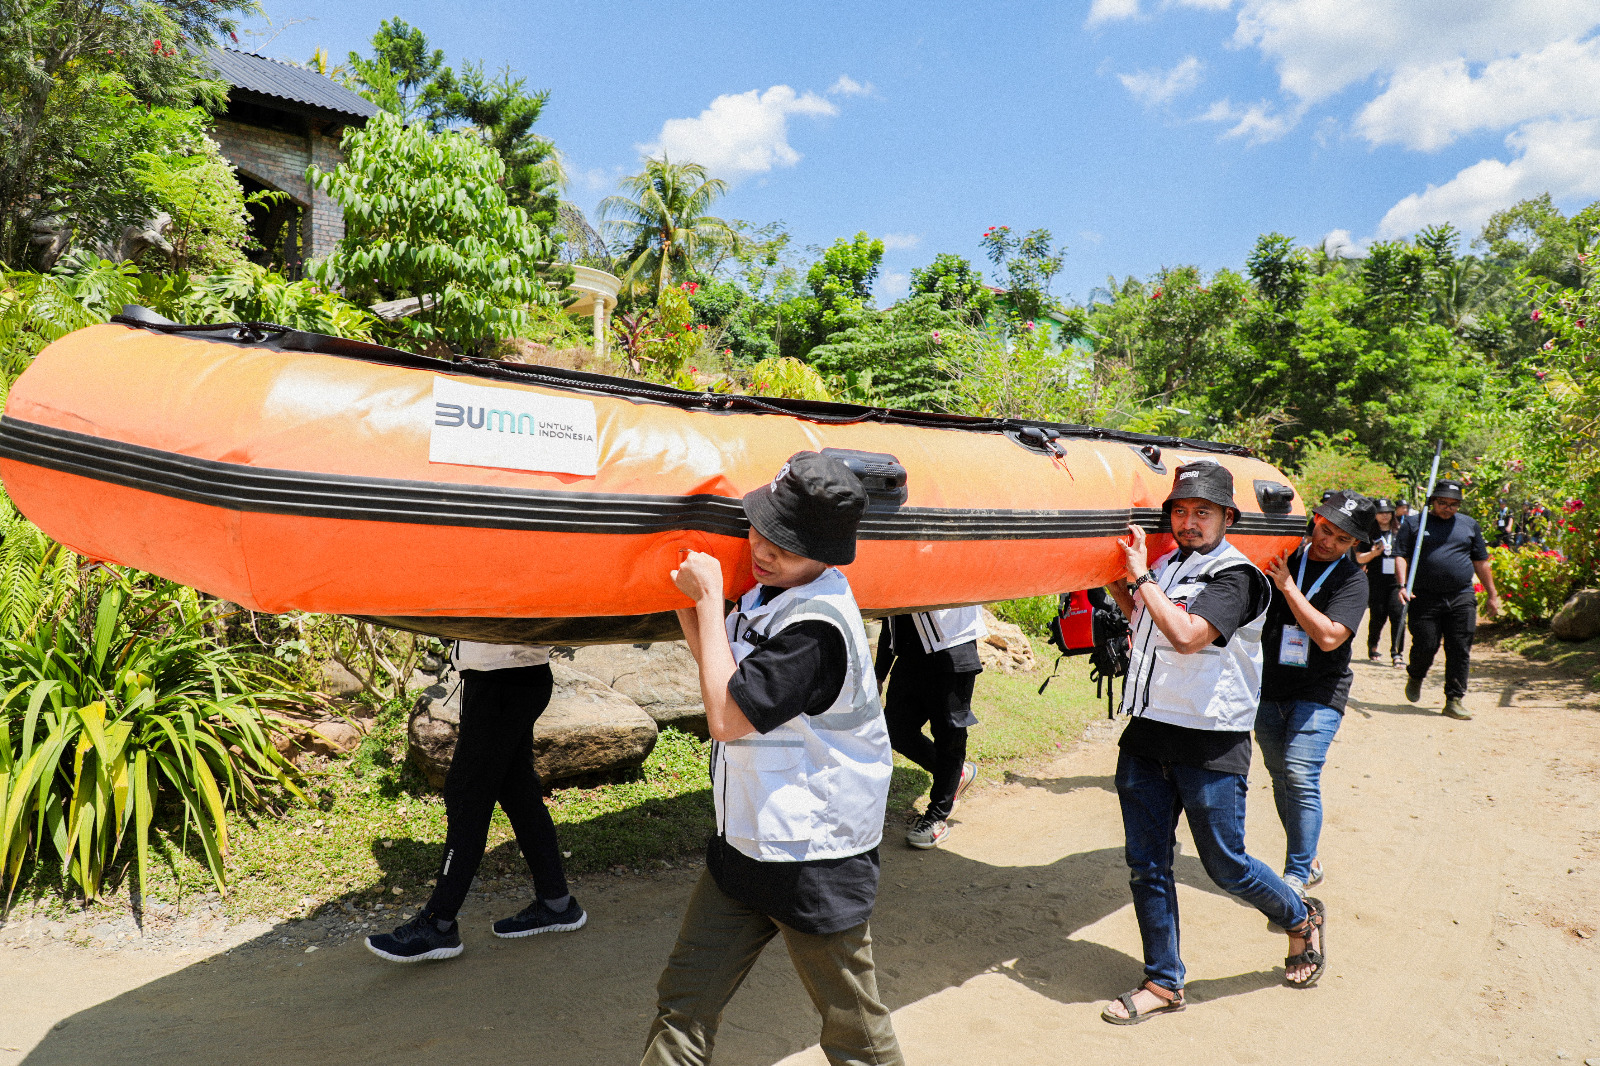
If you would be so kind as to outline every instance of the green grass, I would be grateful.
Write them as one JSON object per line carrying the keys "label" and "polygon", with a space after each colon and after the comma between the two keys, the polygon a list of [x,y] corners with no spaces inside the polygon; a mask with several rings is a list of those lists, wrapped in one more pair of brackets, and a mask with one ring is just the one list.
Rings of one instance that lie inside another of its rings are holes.
{"label": "green grass", "polygon": [[[380,709],[376,724],[356,752],[307,773],[306,787],[315,802],[249,818],[229,814],[228,912],[236,916],[305,916],[327,903],[422,902],[435,872],[446,827],[443,800],[404,759],[406,706],[395,702]],[[637,780],[586,788],[555,788],[548,801],[570,872],[578,879],[611,871],[642,872],[696,859],[715,821],[707,771],[708,744],[690,735],[665,729]],[[1036,692],[1055,658],[1040,652],[1041,671],[1009,676],[989,671],[979,677],[973,707],[982,723],[971,731],[969,755],[981,765],[980,781],[1002,780],[1006,772],[1054,753],[1079,737],[1085,724],[1104,713],[1104,700],[1096,700],[1083,657],[1067,660],[1043,697]],[[213,890],[195,841],[158,833],[149,891],[152,898],[169,901],[204,896]],[[524,883],[527,874],[505,816],[497,810],[490,829],[489,849],[478,876],[506,888]],[[907,812],[926,791],[929,776],[897,756],[890,797],[890,812]],[[47,906],[59,883],[58,873],[41,865],[24,884],[18,896]],[[107,906],[128,906],[125,881]]]}

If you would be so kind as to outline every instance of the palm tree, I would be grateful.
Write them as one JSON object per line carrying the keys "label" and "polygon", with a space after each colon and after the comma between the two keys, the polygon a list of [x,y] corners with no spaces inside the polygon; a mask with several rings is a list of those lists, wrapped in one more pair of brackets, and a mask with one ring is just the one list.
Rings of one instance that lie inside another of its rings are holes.
{"label": "palm tree", "polygon": [[599,205],[604,227],[622,249],[623,280],[631,285],[647,285],[657,301],[674,277],[692,273],[701,257],[738,246],[739,237],[725,220],[706,213],[713,202],[728,191],[725,181],[708,177],[704,166],[694,163],[674,164],[664,157],[647,160],[644,171],[620,182],[626,194],[608,197]]}

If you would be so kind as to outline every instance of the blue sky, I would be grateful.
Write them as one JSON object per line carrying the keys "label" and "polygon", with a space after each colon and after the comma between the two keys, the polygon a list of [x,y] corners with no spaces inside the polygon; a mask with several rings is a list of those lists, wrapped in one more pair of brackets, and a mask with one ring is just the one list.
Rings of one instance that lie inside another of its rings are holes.
{"label": "blue sky", "polygon": [[561,148],[573,177],[568,196],[588,212],[651,150],[698,159],[733,185],[718,211],[725,217],[786,223],[800,245],[822,245],[862,229],[887,241],[879,299],[901,294],[909,270],[946,251],[980,261],[979,235],[992,224],[1049,229],[1068,249],[1056,295],[1081,301],[1109,275],[1146,275],[1167,264],[1241,267],[1258,233],[1277,230],[1312,245],[1404,236],[1433,221],[1451,221],[1474,236],[1491,210],[1548,190],[1568,210],[1600,198],[1600,0],[1069,0],[1059,3],[767,3],[659,0],[591,5],[465,0],[446,5],[405,0],[262,0],[274,26],[241,42],[270,56],[303,60],[320,45],[336,59],[366,46],[381,19],[397,15],[422,28],[451,63],[481,59],[492,71],[506,65],[552,95],[538,129]]}

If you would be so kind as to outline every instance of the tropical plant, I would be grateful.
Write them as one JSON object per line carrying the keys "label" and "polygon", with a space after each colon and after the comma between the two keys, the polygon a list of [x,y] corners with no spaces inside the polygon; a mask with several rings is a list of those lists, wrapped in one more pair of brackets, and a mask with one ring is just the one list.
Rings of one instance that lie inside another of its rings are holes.
{"label": "tropical plant", "polygon": [[936,296],[941,309],[963,313],[972,325],[980,325],[985,321],[993,305],[994,298],[981,273],[973,269],[969,261],[957,255],[942,253],[926,268],[913,268],[910,273],[910,291],[912,295],[931,294]]}
{"label": "tropical plant", "polygon": [[623,281],[646,292],[648,302],[656,303],[675,281],[692,277],[705,257],[738,245],[738,234],[726,220],[708,214],[710,207],[728,190],[725,181],[710,177],[702,165],[695,163],[674,163],[664,157],[646,161],[645,169],[621,182],[625,195],[609,196],[599,204],[604,229],[609,233],[623,265]]}
{"label": "tropical plant", "polygon": [[1309,447],[1302,455],[1294,479],[1303,500],[1310,501],[1307,506],[1314,506],[1325,491],[1332,489],[1352,490],[1371,497],[1400,498],[1404,493],[1404,484],[1390,469],[1359,450],[1327,444]]}
{"label": "tropical plant", "polygon": [[1574,574],[1574,567],[1559,551],[1532,547],[1514,548],[1496,545],[1489,549],[1492,573],[1506,613],[1511,620],[1525,624],[1547,620],[1559,610],[1569,596]]}
{"label": "tropical plant", "polygon": [[962,331],[950,339],[945,365],[952,379],[949,407],[959,413],[994,418],[1026,418],[1082,424],[1101,424],[1109,412],[1113,391],[1100,389],[1086,354],[1077,348],[1058,349],[1045,331],[1025,322],[1009,337],[998,328]]}
{"label": "tropical plant", "polygon": [[224,88],[204,58],[204,47],[233,32],[236,14],[258,10],[252,0],[176,0],[109,4],[93,0],[6,1],[0,4],[0,192],[0,265],[25,266],[34,223],[54,220],[94,237],[132,221],[142,206],[128,197],[127,171],[133,152],[154,147],[140,135],[148,109],[220,102]]}
{"label": "tropical plant", "polygon": [[1046,312],[1056,309],[1058,303],[1049,291],[1064,262],[1066,248],[1054,249],[1051,231],[1038,228],[1019,238],[1006,226],[993,226],[982,235],[980,242],[991,262],[1006,273],[1006,294],[1000,299],[1014,324],[1038,321]]}
{"label": "tropical plant", "polygon": [[[293,699],[245,653],[220,646],[205,632],[215,616],[193,590],[131,571],[99,566],[89,572],[63,549],[34,536],[17,536],[21,520],[9,513],[0,564],[7,585],[0,654],[0,876],[14,893],[26,862],[53,854],[72,883],[93,900],[129,843],[141,893],[149,876],[152,829],[164,805],[177,804],[182,835],[193,831],[218,889],[226,890],[227,809],[263,806],[282,792],[304,799],[291,766],[272,744],[278,723],[269,710]],[[13,590],[22,582],[34,587],[23,594]]]}
{"label": "tropical plant", "polygon": [[149,196],[153,206],[170,214],[172,221],[167,234],[171,249],[167,254],[166,268],[174,272],[215,270],[242,262],[242,249],[250,240],[245,196],[230,164],[224,159],[218,146],[204,133],[204,114],[197,110],[168,112],[173,129],[168,138],[177,148],[163,153],[139,152],[133,158],[131,173]]}
{"label": "tropical plant", "polygon": [[116,263],[90,256],[72,256],[53,273],[43,274],[27,271],[0,273],[0,372],[8,382],[16,377],[45,345],[77,329],[105,321],[125,304],[139,301],[140,272],[132,262]]}
{"label": "tropical plant", "polygon": [[950,376],[947,366],[954,350],[970,333],[964,311],[943,309],[937,294],[922,294],[900,302],[882,313],[858,310],[852,320],[822,345],[812,349],[807,358],[837,391],[850,393],[849,382],[869,382],[870,396],[857,397],[890,406],[913,410],[941,410],[949,401]]}
{"label": "tropical plant", "polygon": [[834,400],[834,396],[823,379],[814,368],[792,357],[780,357],[763,360],[752,366],[749,371],[751,382],[750,391],[752,395],[824,401]]}
{"label": "tropical plant", "polygon": [[690,301],[698,288],[697,283],[689,282],[665,289],[655,305],[613,315],[612,325],[615,339],[632,372],[665,383],[683,384],[693,389],[693,381],[679,381],[689,361],[706,347],[707,324],[696,326]]}
{"label": "tropical plant", "polygon": [[570,269],[551,265],[555,244],[531,223],[524,209],[509,204],[502,183],[506,166],[497,153],[468,135],[448,132],[434,136],[421,127],[406,127],[387,113],[375,116],[363,129],[347,129],[343,142],[345,159],[334,171],[308,170],[307,180],[342,204],[347,230],[332,254],[310,266],[310,273],[323,287],[340,287],[362,299],[411,296],[419,298],[419,311],[395,327],[420,348],[438,340],[469,352],[488,349],[496,337],[516,334],[527,324],[526,306],[558,304],[558,292],[571,278]]}
{"label": "tropical plant", "polygon": [[[353,51],[349,52],[345,66],[346,77],[363,97],[408,123],[420,115],[427,118],[430,89],[435,77],[445,70],[443,50],[430,48],[423,32],[397,16],[381,23],[371,42],[374,56],[367,57]],[[326,65],[325,54],[321,65]]]}

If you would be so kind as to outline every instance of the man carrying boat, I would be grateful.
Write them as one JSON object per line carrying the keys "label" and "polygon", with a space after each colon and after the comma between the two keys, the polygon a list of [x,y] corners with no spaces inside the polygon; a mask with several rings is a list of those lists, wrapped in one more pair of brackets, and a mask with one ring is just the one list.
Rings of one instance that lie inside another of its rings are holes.
{"label": "man carrying boat", "polygon": [[446,840],[433,894],[416,916],[392,932],[368,937],[365,945],[382,959],[403,963],[454,958],[464,951],[456,918],[485,852],[492,815],[497,802],[506,813],[533,879],[535,900],[517,914],[494,922],[493,933],[504,940],[545,933],[577,931],[586,923],[587,913],[569,893],[555,828],[543,796],[543,785],[533,761],[533,728],[548,705],[554,687],[548,645],[506,645],[458,641],[451,654],[461,680],[460,730],[445,783]]}
{"label": "man carrying boat", "polygon": [[1214,882],[1288,932],[1291,941],[1284,976],[1295,987],[1311,987],[1326,969],[1322,932],[1326,911],[1318,899],[1305,897],[1245,850],[1244,828],[1248,770],[1263,667],[1262,635],[1270,600],[1270,583],[1263,573],[1225,539],[1226,530],[1238,519],[1231,472],[1218,464],[1202,460],[1180,465],[1164,507],[1177,547],[1150,565],[1143,530],[1130,524],[1125,554],[1129,584],[1114,583],[1107,588],[1133,624],[1132,655],[1122,709],[1132,717],[1122,735],[1115,782],[1123,815],[1131,888],[1145,959],[1145,982],[1104,1006],[1102,1019],[1118,1025],[1138,1024],[1154,1016],[1183,1010],[1185,969],[1179,954],[1178,906],[1173,866],[1177,820],[1185,812],[1200,860]]}
{"label": "man carrying boat", "polygon": [[[1476,519],[1458,513],[1463,497],[1462,484],[1454,480],[1440,480],[1427,501],[1427,511],[1417,519],[1402,524],[1396,538],[1397,574],[1402,600],[1407,603],[1408,625],[1412,639],[1405,698],[1414,703],[1420,701],[1422,685],[1442,642],[1446,657],[1443,715],[1460,720],[1473,718],[1463,705],[1470,673],[1470,655],[1476,628],[1477,608],[1474,575],[1488,592],[1487,611],[1492,616],[1499,614],[1500,602],[1489,561],[1487,545]],[[1408,585],[1408,575],[1422,517],[1426,519],[1414,580]]]}
{"label": "man carrying boat", "polygon": [[830,1064],[903,1064],[889,1013],[878,997],[869,925],[879,878],[879,850],[893,756],[874,677],[871,649],[849,583],[837,567],[855,559],[855,533],[867,501],[860,480],[839,460],[813,452],[799,452],[767,484],[744,496],[755,586],[724,618],[723,575],[715,557],[692,551],[671,576],[694,606],[677,614],[697,664],[710,734],[717,831],[708,843],[706,871],[692,891],[674,949],[658,982],[658,1009],[642,1062],[648,1066],[708,1063],[723,1010],[769,941],[780,935],[822,1021],[821,1047]]}
{"label": "man carrying boat", "polygon": [[[924,850],[941,845],[950,833],[947,820],[956,802],[976,777],[977,765],[965,759],[969,727],[979,724],[970,707],[977,674],[983,671],[976,641],[987,635],[978,606],[896,615],[884,620],[875,667],[878,683],[888,682],[884,709],[893,749],[924,769],[932,778],[927,807],[907,831],[907,845]],[[922,731],[925,724],[933,732],[931,741]]]}

